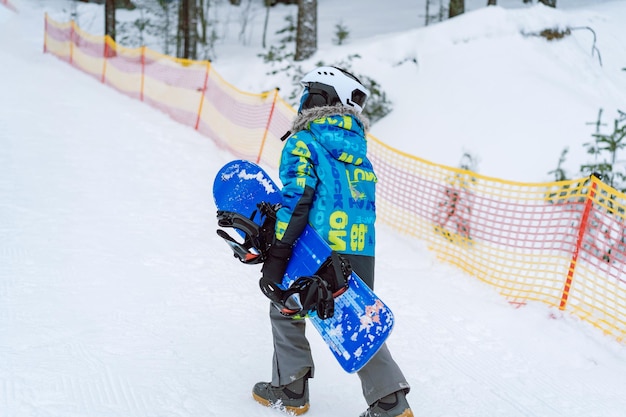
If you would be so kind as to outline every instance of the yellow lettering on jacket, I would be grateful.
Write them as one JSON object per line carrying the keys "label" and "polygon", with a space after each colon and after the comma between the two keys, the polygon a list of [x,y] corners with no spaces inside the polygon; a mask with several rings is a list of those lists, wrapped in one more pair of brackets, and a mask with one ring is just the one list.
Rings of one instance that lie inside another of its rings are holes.
{"label": "yellow lettering on jacket", "polygon": [[359,168],[354,170],[353,175],[353,181],[355,182],[362,181],[373,182],[377,182],[377,180],[376,176],[373,172],[369,171],[366,171],[362,169]]}
{"label": "yellow lettering on jacket", "polygon": [[342,127],[348,130],[351,130],[352,128],[352,117],[348,116],[343,116],[343,120]]}
{"label": "yellow lettering on jacket", "polygon": [[275,233],[276,237],[278,240],[282,240],[283,237],[287,227],[288,223],[281,221],[277,221],[275,229]]}
{"label": "yellow lettering on jacket", "polygon": [[343,162],[351,164],[353,162],[354,158],[354,156],[345,152],[344,152],[339,156],[338,160]]}
{"label": "yellow lettering on jacket", "polygon": [[308,158],[310,157],[311,153],[304,141],[298,140],[293,150],[292,149],[292,154],[299,157],[296,167],[296,172],[297,176],[296,181],[296,185],[304,189],[306,185],[306,176],[310,175],[308,174],[309,165]]}
{"label": "yellow lettering on jacket", "polygon": [[348,223],[348,214],[340,210],[337,210],[330,214],[329,222],[331,229],[328,234],[328,238],[331,249],[342,252],[345,251],[347,247],[347,243],[345,239],[347,235],[347,231],[345,229]]}
{"label": "yellow lettering on jacket", "polygon": [[292,153],[293,155],[307,158],[311,155],[310,151],[307,146],[305,142],[301,140],[298,140],[295,145],[294,150],[293,148]]}
{"label": "yellow lettering on jacket", "polygon": [[354,224],[351,229],[350,247],[352,251],[357,252],[363,251],[365,246],[365,236],[368,230],[368,226],[363,224]]}

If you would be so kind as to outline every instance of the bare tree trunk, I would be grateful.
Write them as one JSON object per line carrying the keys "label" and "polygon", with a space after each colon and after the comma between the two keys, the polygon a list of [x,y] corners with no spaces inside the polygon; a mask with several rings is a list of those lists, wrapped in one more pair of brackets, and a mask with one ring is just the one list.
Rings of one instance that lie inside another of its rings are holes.
{"label": "bare tree trunk", "polygon": [[[208,13],[205,15],[205,5],[204,0],[198,0],[197,13],[200,24],[200,32],[198,38],[201,43],[206,44],[207,40]],[[207,0],[208,4],[211,1]],[[207,12],[208,10],[208,5],[207,3]]]}
{"label": "bare tree trunk", "polygon": [[197,53],[198,25],[198,20],[197,5],[196,0],[189,0],[189,25],[188,48],[188,53],[189,59],[197,59]]}
{"label": "bare tree trunk", "polygon": [[449,18],[452,18],[459,15],[464,13],[465,5],[465,0],[450,0],[449,7]]}
{"label": "bare tree trunk", "polygon": [[266,37],[268,25],[270,11],[271,5],[271,1],[266,0],[265,2],[266,12],[265,16],[263,33],[262,40],[262,47],[266,49]]}
{"label": "bare tree trunk", "polygon": [[493,6],[497,5],[497,0],[488,0],[487,6],[489,6],[493,5]]}
{"label": "bare tree trunk", "polygon": [[317,50],[317,0],[299,0],[298,5],[297,30],[296,35],[296,51],[294,57],[295,61],[302,61],[312,56]]}
{"label": "bare tree trunk", "polygon": [[449,7],[447,10],[443,5],[444,0],[439,0],[440,3],[437,15],[438,22],[443,22],[445,19],[446,12],[449,13]]}
{"label": "bare tree trunk", "polygon": [[177,51],[177,55],[179,58],[192,59],[196,59],[197,53],[197,27],[196,0],[181,0],[179,7],[178,28]]}
{"label": "bare tree trunk", "polygon": [[105,5],[105,35],[109,35],[115,41],[115,36],[116,28],[115,30],[116,16],[116,0],[106,0]]}
{"label": "bare tree trunk", "polygon": [[178,17],[176,37],[176,56],[180,58],[183,54],[183,32],[185,24],[183,22],[184,18],[183,1],[178,2]]}
{"label": "bare tree trunk", "polygon": [[168,3],[166,1],[160,0],[160,4],[163,9],[165,21],[164,26],[164,30],[163,30],[165,38],[164,41],[164,51],[166,55],[170,55],[170,46],[171,38],[170,40],[171,28],[172,23],[170,17],[170,12],[171,10]]}

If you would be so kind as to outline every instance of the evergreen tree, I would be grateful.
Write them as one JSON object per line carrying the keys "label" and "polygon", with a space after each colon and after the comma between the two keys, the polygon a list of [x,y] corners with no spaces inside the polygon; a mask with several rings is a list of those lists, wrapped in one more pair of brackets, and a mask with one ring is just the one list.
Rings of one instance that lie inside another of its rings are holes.
{"label": "evergreen tree", "polygon": [[349,36],[349,31],[347,27],[340,22],[340,23],[336,24],[335,27],[335,36],[333,39],[333,43],[336,45],[342,45]]}
{"label": "evergreen tree", "polygon": [[135,47],[146,46],[170,56],[174,49],[176,37],[176,23],[177,3],[171,0],[135,0],[139,15],[134,21],[120,22],[117,27],[118,42],[127,47]]}
{"label": "evergreen tree", "polygon": [[596,141],[584,144],[589,154],[594,155],[597,162],[581,165],[581,173],[587,175],[594,173],[600,174],[605,182],[612,187],[624,192],[626,191],[626,172],[617,166],[617,156],[618,152],[626,147],[626,124],[620,122],[620,119],[615,119],[613,132],[609,134],[596,133],[592,135]]}
{"label": "evergreen tree", "polygon": [[[580,166],[580,176],[587,177],[594,174],[601,178],[605,183],[622,192],[626,192],[626,168],[624,160],[618,160],[618,153],[626,147],[626,113],[618,110],[619,117],[614,120],[613,127],[613,132],[608,134],[601,133],[601,127],[605,125],[601,122],[602,112],[601,108],[598,114],[598,120],[592,124],[596,127],[595,133],[591,135],[595,141],[589,142],[583,144],[589,155],[593,155],[595,161],[584,164]],[[562,168],[568,149],[566,148],[562,153],[556,169],[548,173],[554,175],[556,181],[566,180],[568,179],[565,172]]]}

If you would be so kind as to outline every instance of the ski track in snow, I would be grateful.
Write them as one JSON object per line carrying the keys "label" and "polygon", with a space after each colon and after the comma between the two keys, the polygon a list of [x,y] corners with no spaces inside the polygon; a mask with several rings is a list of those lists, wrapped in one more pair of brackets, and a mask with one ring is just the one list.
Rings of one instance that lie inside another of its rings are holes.
{"label": "ski track in snow", "polygon": [[[258,407],[249,394],[254,383],[269,377],[272,349],[266,302],[257,289],[258,267],[238,264],[215,233],[215,208],[210,196],[213,175],[231,156],[215,148],[210,140],[138,102],[121,95],[49,55],[41,54],[40,36],[16,37],[20,24],[41,35],[41,16],[26,9],[16,18],[0,8],[0,103],[0,361],[0,417],[95,417],[280,416],[278,411]],[[413,387],[409,398],[416,416],[441,417],[623,417],[626,412],[626,349],[586,325],[536,304],[515,310],[489,287],[437,262],[421,242],[402,237],[381,225],[377,264],[377,291],[396,313],[397,325],[388,345]],[[343,373],[310,325],[308,330],[318,370],[311,384],[311,416],[355,416],[365,409],[357,376]]]}

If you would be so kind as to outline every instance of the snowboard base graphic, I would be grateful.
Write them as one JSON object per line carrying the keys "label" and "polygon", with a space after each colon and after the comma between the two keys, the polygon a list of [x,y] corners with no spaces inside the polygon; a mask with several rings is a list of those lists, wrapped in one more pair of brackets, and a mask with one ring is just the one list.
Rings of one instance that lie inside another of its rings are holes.
{"label": "snowboard base graphic", "polygon": [[[388,337],[394,325],[394,318],[391,311],[353,271],[348,278],[348,289],[334,299],[335,309],[333,316],[323,320],[314,313],[307,316],[328,346],[343,369],[350,373],[357,372],[372,358]],[[225,165],[217,174],[213,186],[213,195],[218,210],[234,212],[250,218],[259,225],[261,220],[257,204],[263,202],[273,204],[281,202],[280,189],[263,169],[254,163],[243,160],[235,160]],[[313,275],[327,258],[331,256],[331,249],[319,234],[308,225],[294,246],[291,260],[288,264],[282,287],[286,289],[299,277]]]}

